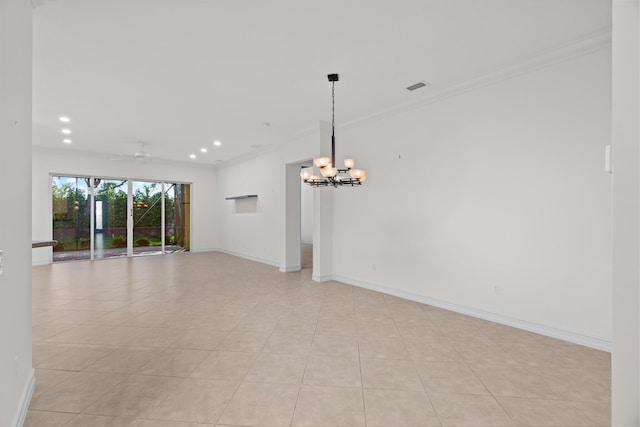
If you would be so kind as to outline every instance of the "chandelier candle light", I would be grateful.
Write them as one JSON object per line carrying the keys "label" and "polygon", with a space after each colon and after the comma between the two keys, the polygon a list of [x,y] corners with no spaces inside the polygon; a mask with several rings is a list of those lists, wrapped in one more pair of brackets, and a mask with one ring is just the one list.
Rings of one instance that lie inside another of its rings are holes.
{"label": "chandelier candle light", "polygon": [[353,169],[355,162],[353,159],[344,159],[344,168],[337,168],[335,164],[335,82],[340,80],[338,74],[329,74],[328,79],[332,84],[332,126],[331,149],[331,158],[327,157],[321,157],[313,159],[314,165],[320,169],[321,177],[314,175],[308,170],[301,171],[300,175],[304,183],[306,183],[314,187],[321,187],[332,186],[336,188],[339,186],[351,186],[362,185],[365,181],[367,176],[365,171],[361,169]]}

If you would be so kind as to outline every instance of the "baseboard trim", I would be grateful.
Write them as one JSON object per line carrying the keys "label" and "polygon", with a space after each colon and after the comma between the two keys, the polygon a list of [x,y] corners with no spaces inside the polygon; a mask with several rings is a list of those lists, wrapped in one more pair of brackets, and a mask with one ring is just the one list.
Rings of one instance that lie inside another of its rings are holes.
{"label": "baseboard trim", "polygon": [[326,282],[332,280],[334,280],[334,276],[332,275],[320,275],[312,274],[312,280],[316,282]]}
{"label": "baseboard trim", "polygon": [[274,261],[241,253],[220,248],[215,250],[215,251],[224,253],[230,255],[265,264],[276,267],[280,267],[279,263]]}
{"label": "baseboard trim", "polygon": [[32,266],[37,266],[48,265],[52,263],[50,261],[40,260],[32,260]]}
{"label": "baseboard trim", "polygon": [[313,242],[314,241],[306,241],[302,240],[301,243],[306,244],[311,244],[312,246]]}
{"label": "baseboard trim", "polygon": [[284,273],[295,272],[299,271],[302,269],[300,265],[298,265],[296,266],[281,267],[280,266],[279,271]]}
{"label": "baseboard trim", "polygon": [[335,275],[331,278],[340,282],[367,289],[376,291],[445,309],[486,320],[521,329],[531,332],[551,337],[592,348],[604,351],[611,352],[611,341],[603,338],[584,334],[557,328],[503,315],[472,307],[466,306],[413,293],[390,288],[383,285],[363,281],[343,276]]}
{"label": "baseboard trim", "polygon": [[35,387],[36,382],[35,375],[35,370],[31,367],[29,378],[21,396],[19,410],[16,414],[12,426],[15,427],[23,427],[27,414],[28,410],[33,394]]}

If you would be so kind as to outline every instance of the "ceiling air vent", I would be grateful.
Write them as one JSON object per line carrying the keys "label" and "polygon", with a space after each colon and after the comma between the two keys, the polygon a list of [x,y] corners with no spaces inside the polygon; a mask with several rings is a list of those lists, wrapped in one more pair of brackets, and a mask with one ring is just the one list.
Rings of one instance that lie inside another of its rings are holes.
{"label": "ceiling air vent", "polygon": [[427,86],[427,83],[421,81],[419,82],[414,84],[406,88],[407,90],[412,91]]}

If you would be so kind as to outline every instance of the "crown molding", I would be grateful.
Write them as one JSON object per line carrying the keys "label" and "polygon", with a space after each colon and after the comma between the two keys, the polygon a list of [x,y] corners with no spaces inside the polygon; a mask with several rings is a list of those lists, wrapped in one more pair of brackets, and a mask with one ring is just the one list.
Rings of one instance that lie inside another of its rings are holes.
{"label": "crown molding", "polygon": [[567,42],[536,52],[477,76],[440,86],[433,86],[428,94],[419,101],[398,105],[364,116],[352,120],[335,127],[345,129],[359,126],[367,122],[376,120],[410,111],[452,97],[481,88],[492,85],[548,67],[587,55],[611,47],[611,27],[606,27]]}

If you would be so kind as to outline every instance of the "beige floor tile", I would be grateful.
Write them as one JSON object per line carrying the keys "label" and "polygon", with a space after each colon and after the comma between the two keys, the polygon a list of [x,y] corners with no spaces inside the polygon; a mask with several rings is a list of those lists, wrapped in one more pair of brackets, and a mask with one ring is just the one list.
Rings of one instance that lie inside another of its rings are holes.
{"label": "beige floor tile", "polygon": [[221,424],[243,426],[285,426],[290,424],[299,390],[298,385],[270,384],[245,382],[241,384],[230,402],[217,422]]}
{"label": "beige floor tile", "polygon": [[182,336],[186,332],[180,329],[160,328],[143,328],[143,333],[136,337],[136,341],[133,345],[141,347],[166,347],[170,346]]}
{"label": "beige floor tile", "polygon": [[75,413],[52,412],[43,411],[29,410],[26,417],[23,427],[60,427],[64,425],[76,415]]}
{"label": "beige floor tile", "polygon": [[175,421],[153,420],[140,420],[141,424],[137,427],[214,427],[214,424],[191,423],[179,422]]}
{"label": "beige floor tile", "polygon": [[245,378],[246,381],[287,384],[300,384],[304,374],[307,362],[307,356],[263,353],[258,356],[251,369]]}
{"label": "beige floor tile", "polygon": [[75,373],[72,371],[52,370],[42,369],[36,369],[35,376],[36,380],[35,389],[32,397],[32,401],[36,397],[74,375]]}
{"label": "beige floor tile", "polygon": [[546,384],[543,378],[521,367],[513,365],[484,365],[470,364],[471,368],[484,384],[493,396],[525,397],[536,398],[557,399],[558,397]]}
{"label": "beige floor tile", "polygon": [[81,370],[105,356],[114,351],[117,347],[108,346],[90,345],[78,344],[54,356],[47,358],[42,362],[36,365],[37,368],[63,370]]}
{"label": "beige floor tile", "polygon": [[108,313],[107,311],[81,310],[59,310],[62,315],[56,319],[56,323],[70,324],[74,325],[83,324],[95,324],[92,322]]}
{"label": "beige floor tile", "polygon": [[208,329],[193,329],[187,331],[176,341],[170,347],[187,349],[210,350],[216,349],[217,347],[228,334],[226,331],[219,331]]}
{"label": "beige floor tile", "polygon": [[325,318],[322,317],[318,319],[316,334],[331,335],[337,335],[356,336],[357,332],[355,316],[342,315],[344,316],[329,317]]}
{"label": "beige floor tile", "polygon": [[429,393],[447,393],[470,394],[486,395],[490,394],[484,385],[471,369],[465,363],[433,362],[416,362],[416,367],[425,388]]}
{"label": "beige floor tile", "polygon": [[399,333],[395,325],[395,322],[390,318],[377,320],[374,318],[365,318],[361,316],[357,316],[357,332],[359,337],[374,337],[389,338],[400,337]]}
{"label": "beige floor tile", "polygon": [[263,333],[250,332],[232,331],[226,336],[218,346],[217,350],[248,352],[260,352],[269,338],[269,334]]}
{"label": "beige floor tile", "polygon": [[365,427],[365,422],[362,389],[358,388],[347,388],[303,386],[296,406],[292,424],[293,427],[334,426]]}
{"label": "beige floor tile", "polygon": [[32,340],[37,342],[38,341],[43,341],[59,334],[73,328],[75,325],[66,324],[58,323],[48,323],[44,324],[34,324],[32,327]]}
{"label": "beige floor tile", "polygon": [[129,417],[128,418],[107,416],[91,415],[79,414],[64,427],[140,427],[142,423],[141,420]]}
{"label": "beige floor tile", "polygon": [[447,339],[442,337],[402,337],[409,356],[412,360],[418,361],[441,362],[463,362],[463,360],[455,349]]}
{"label": "beige floor tile", "polygon": [[366,422],[367,427],[402,426],[413,426],[417,427],[428,426],[441,426],[429,399],[424,391],[408,391],[363,389],[364,395]]}
{"label": "beige floor tile", "polygon": [[291,315],[284,316],[278,323],[275,330],[278,332],[301,334],[314,334],[318,321],[317,315],[299,315],[289,314]]}
{"label": "beige floor tile", "polygon": [[75,344],[80,343],[85,343],[90,339],[105,332],[109,328],[105,326],[81,325],[76,325],[65,331],[50,337],[45,340],[48,342],[55,342]]}
{"label": "beige floor tile", "polygon": [[129,377],[105,394],[83,412],[85,413],[99,415],[106,415],[126,417],[138,417],[151,407],[160,404],[183,380],[180,378],[170,377],[148,376],[133,375]]}
{"label": "beige floor tile", "polygon": [[450,426],[463,427],[482,427],[486,426],[499,427],[512,427],[515,423],[492,396],[467,395],[463,394],[446,394],[430,393],[430,397],[440,421],[444,427]]}
{"label": "beige floor tile", "polygon": [[605,403],[596,403],[572,402],[551,400],[497,397],[500,403],[519,426],[555,426],[559,427],[590,426],[607,426],[611,424],[610,416],[611,412],[610,405]]}
{"label": "beige floor tile", "polygon": [[537,369],[528,367],[528,370],[533,374],[542,377],[545,385],[557,395],[559,400],[564,400],[590,402],[601,402],[606,403],[611,401],[611,387],[610,380],[591,376],[585,375],[583,371],[571,369]]}
{"label": "beige floor tile", "polygon": [[169,348],[164,350],[158,355],[140,368],[137,373],[141,375],[153,375],[166,376],[187,377],[210,355],[210,351],[178,349]]}
{"label": "beige floor tile", "polygon": [[418,319],[408,320],[395,320],[396,326],[400,334],[404,338],[424,338],[428,337],[433,338],[445,338],[441,330],[437,327],[435,323],[425,319]]}
{"label": "beige floor tile", "polygon": [[420,391],[424,390],[422,383],[414,365],[411,361],[403,360],[371,359],[361,358],[363,387],[367,388],[386,389],[416,391]]}
{"label": "beige floor tile", "polygon": [[242,380],[251,368],[257,356],[257,353],[214,351],[190,374],[190,377],[201,378],[235,380]]}
{"label": "beige floor tile", "polygon": [[514,365],[518,362],[497,344],[485,337],[468,337],[466,338],[458,338],[450,339],[451,343],[460,356],[466,361],[470,363],[481,364],[490,364],[497,365],[510,364]]}
{"label": "beige floor tile", "polygon": [[95,372],[130,373],[134,373],[140,369],[148,362],[159,354],[162,350],[161,348],[145,347],[131,347],[127,346],[118,348],[99,360],[83,369],[86,371]]}
{"label": "beige floor tile", "polygon": [[[231,398],[226,416],[238,424],[271,425],[277,427],[333,425],[337,427],[365,425],[363,398],[367,400],[369,426],[392,427],[437,423],[426,408],[412,405],[423,400],[426,389],[444,425],[515,425],[469,366],[476,368],[495,394],[551,397],[555,400],[497,397],[522,424],[609,425],[611,374],[610,355],[555,339],[333,281],[312,283],[310,270],[284,275],[272,267],[219,253],[191,253],[171,256],[53,264],[33,268],[33,359],[37,380],[33,398],[34,405],[78,405],[104,390],[69,426],[186,427],[222,425],[215,417],[222,409],[229,392],[216,389],[217,384],[238,384],[239,399]],[[31,410],[30,417],[39,427],[68,421],[66,413]],[[85,377],[86,383],[97,382],[83,393],[84,385],[71,383],[78,371],[84,375],[120,375],[126,378],[110,389],[100,377]],[[309,385],[305,383],[349,384],[356,387]],[[150,375],[131,374],[145,368]]]}
{"label": "beige floor tile", "polygon": [[295,334],[279,333],[273,333],[261,351],[268,353],[293,354],[305,355],[309,353],[314,335],[306,334]]}
{"label": "beige floor tile", "polygon": [[220,380],[198,379],[189,378],[185,380],[172,391],[165,400],[144,412],[142,417],[149,418],[188,422],[207,423],[215,423],[227,405],[237,389],[240,383],[236,382]]}
{"label": "beige floor tile", "polygon": [[32,399],[30,408],[36,410],[79,413],[107,392],[125,379],[124,375],[99,373],[90,373],[80,372],[65,380],[55,386]]}
{"label": "beige floor tile", "polygon": [[368,358],[397,359],[408,359],[408,354],[401,338],[382,338],[360,337],[358,339],[360,357]]}
{"label": "beige floor tile", "polygon": [[32,342],[32,354],[33,366],[37,367],[46,360],[52,357],[70,349],[75,347],[77,345],[73,344],[50,343],[42,342]]}
{"label": "beige floor tile", "polygon": [[198,328],[204,328],[213,330],[224,331],[230,331],[237,327],[242,320],[246,316],[237,314],[236,315],[224,314],[214,314],[205,316],[198,326]]}
{"label": "beige floor tile", "polygon": [[347,358],[331,356],[316,356],[314,355],[309,357],[303,381],[304,385],[332,386],[351,387],[361,387],[362,383],[359,358]]}
{"label": "beige floor tile", "polygon": [[318,355],[349,357],[359,357],[359,351],[357,338],[352,336],[330,335],[320,335],[316,334],[314,337],[311,350],[311,354]]}

